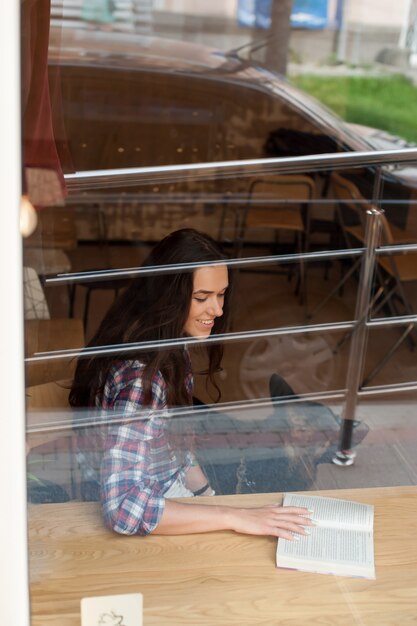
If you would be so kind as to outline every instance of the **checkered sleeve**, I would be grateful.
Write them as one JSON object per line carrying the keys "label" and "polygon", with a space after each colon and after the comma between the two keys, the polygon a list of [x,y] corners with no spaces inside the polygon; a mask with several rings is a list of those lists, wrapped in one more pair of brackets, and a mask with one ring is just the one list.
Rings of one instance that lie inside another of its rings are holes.
{"label": "checkered sleeve", "polygon": [[104,518],[107,526],[120,534],[136,534],[145,535],[153,531],[162,516],[165,501],[163,495],[169,485],[175,478],[178,469],[173,462],[174,457],[167,440],[160,409],[156,416],[156,410],[163,408],[165,400],[164,382],[161,376],[156,375],[152,382],[152,406],[142,409],[144,395],[141,372],[131,368],[116,373],[110,385],[105,386],[105,395],[112,397],[111,408],[119,414],[130,416],[139,412],[140,418],[109,428],[101,469],[101,496]]}

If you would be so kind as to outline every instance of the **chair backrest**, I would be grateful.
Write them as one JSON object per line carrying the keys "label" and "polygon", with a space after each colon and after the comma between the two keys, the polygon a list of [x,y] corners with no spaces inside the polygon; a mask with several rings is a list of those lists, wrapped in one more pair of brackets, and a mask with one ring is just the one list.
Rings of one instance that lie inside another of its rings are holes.
{"label": "chair backrest", "polygon": [[75,209],[71,207],[48,207],[38,211],[38,225],[34,233],[24,241],[25,248],[39,247],[46,248],[55,248],[65,250],[74,250],[77,244],[77,234],[74,213]]}
{"label": "chair backrest", "polygon": [[357,215],[363,223],[363,215],[366,210],[372,207],[371,203],[363,197],[356,185],[351,181],[343,177],[336,173],[332,173],[331,178],[332,189],[333,189],[336,199],[342,204],[357,214]]}
{"label": "chair backrest", "polygon": [[302,203],[313,199],[315,195],[315,183],[311,177],[304,175],[285,175],[281,176],[269,177],[265,179],[256,179],[251,183],[249,192],[250,200],[253,200],[254,195],[264,196],[268,203],[277,201],[279,204],[283,204],[296,201]]}
{"label": "chair backrest", "polygon": [[23,274],[24,300],[24,311],[25,319],[50,319],[50,315],[48,306],[42,286],[37,273],[33,267],[23,267]]}
{"label": "chair backrest", "polygon": [[[335,196],[341,206],[347,208],[355,214],[362,227],[365,228],[365,219],[366,211],[374,207],[371,201],[364,198],[355,184],[349,180],[336,173],[332,173],[331,180],[332,186]],[[393,238],[389,223],[384,214],[380,213],[379,218],[381,226],[381,239],[380,243],[384,245],[389,245],[393,243]],[[339,206],[338,208],[339,218],[343,227],[346,228],[346,220]]]}

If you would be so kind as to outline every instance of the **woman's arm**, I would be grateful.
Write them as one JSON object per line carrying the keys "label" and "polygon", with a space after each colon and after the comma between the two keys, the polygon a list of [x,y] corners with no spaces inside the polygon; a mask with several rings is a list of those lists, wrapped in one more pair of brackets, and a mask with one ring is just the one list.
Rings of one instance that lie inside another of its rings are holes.
{"label": "woman's arm", "polygon": [[210,485],[206,476],[201,468],[198,464],[194,464],[186,470],[185,479],[185,484],[188,489],[192,492],[199,492],[194,495],[214,495],[214,492]]}
{"label": "woman's arm", "polygon": [[298,534],[305,535],[310,533],[303,527],[314,526],[310,518],[311,513],[306,508],[288,507],[283,507],[279,505],[271,505],[255,508],[237,508],[218,505],[189,504],[176,502],[166,499],[164,511],[152,534],[172,535],[188,534],[221,530],[232,530],[239,533],[257,535],[268,535],[290,540],[295,539]]}
{"label": "woman's arm", "polygon": [[[160,472],[171,474],[169,449],[159,420],[145,419],[113,427],[107,440],[101,470],[101,497],[106,524],[115,531],[124,534],[145,534],[152,533],[169,535],[198,533],[219,530],[231,530],[241,533],[257,535],[270,535],[290,539],[294,538],[293,533],[306,534],[304,526],[312,526],[307,509],[276,506],[269,506],[247,509],[213,505],[179,503],[164,498],[156,471],[149,472],[149,462]],[[128,415],[137,412],[142,403],[142,379],[132,371],[132,377],[119,393],[113,408]],[[188,469],[186,475],[187,487],[196,492],[208,481],[198,465]],[[155,380],[154,388],[155,406],[158,406],[158,394],[163,387],[159,380]]]}

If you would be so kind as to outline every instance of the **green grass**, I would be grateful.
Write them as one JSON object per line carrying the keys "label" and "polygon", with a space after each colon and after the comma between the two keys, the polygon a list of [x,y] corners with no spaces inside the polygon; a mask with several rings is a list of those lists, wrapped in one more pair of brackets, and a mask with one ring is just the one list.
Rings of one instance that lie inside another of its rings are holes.
{"label": "green grass", "polygon": [[413,142],[417,142],[417,88],[409,80],[402,76],[376,77],[337,77],[301,75],[291,77],[291,82],[303,90],[312,95],[347,121],[385,130]]}

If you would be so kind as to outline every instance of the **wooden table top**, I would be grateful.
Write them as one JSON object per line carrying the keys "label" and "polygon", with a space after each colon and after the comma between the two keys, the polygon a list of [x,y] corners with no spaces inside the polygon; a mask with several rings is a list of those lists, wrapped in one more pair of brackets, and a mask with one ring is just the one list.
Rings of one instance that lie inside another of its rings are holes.
{"label": "wooden table top", "polygon": [[[283,624],[292,626],[317,625],[417,625],[417,487],[393,487],[319,492],[315,495],[344,498],[375,505],[375,547],[376,581],[282,570],[275,567],[276,538],[239,535],[229,531],[183,536],[124,537],[103,528],[98,503],[73,503],[29,506],[29,536],[32,626],[80,626],[80,598],[87,596],[120,594],[140,592],[144,598],[144,626],[268,625]],[[281,494],[256,494],[192,499],[212,505],[255,506],[281,501]]]}

